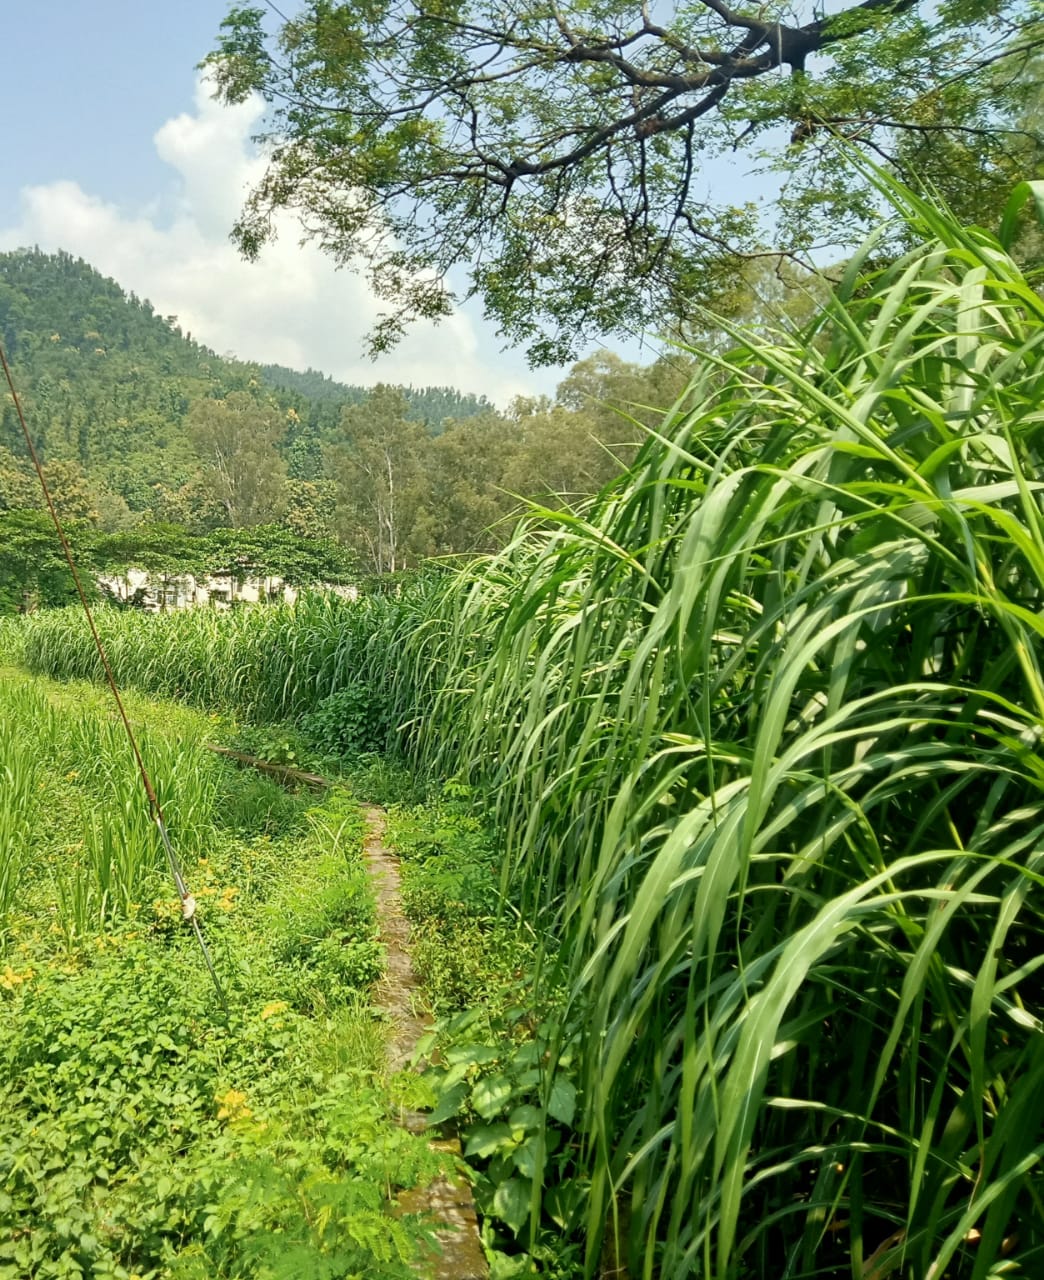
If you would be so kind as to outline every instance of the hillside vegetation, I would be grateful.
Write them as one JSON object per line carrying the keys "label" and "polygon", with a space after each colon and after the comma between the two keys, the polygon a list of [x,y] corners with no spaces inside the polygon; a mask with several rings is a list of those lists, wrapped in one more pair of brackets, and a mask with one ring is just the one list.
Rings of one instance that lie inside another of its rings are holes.
{"label": "hillside vegetation", "polygon": [[[582,363],[563,383],[557,400],[519,400],[503,413],[484,400],[449,388],[351,387],[311,370],[305,373],[221,358],[179,330],[176,316],[165,316],[72,256],[26,250],[0,255],[0,331],[59,513],[86,530],[124,534],[152,525],[177,526],[168,536],[199,535],[222,529],[279,526],[297,537],[337,542],[355,557],[359,572],[384,573],[413,565],[426,556],[495,549],[507,539],[522,497],[558,506],[594,492],[632,455],[640,431],[620,410],[650,422],[682,390],[689,364],[681,356],[644,370],[608,355]],[[26,520],[10,514],[43,507],[11,400],[0,395],[0,545],[13,565],[26,558]],[[100,567],[147,566],[150,551],[126,537],[98,557]],[[55,604],[64,597],[39,576],[14,582],[9,598]]]}

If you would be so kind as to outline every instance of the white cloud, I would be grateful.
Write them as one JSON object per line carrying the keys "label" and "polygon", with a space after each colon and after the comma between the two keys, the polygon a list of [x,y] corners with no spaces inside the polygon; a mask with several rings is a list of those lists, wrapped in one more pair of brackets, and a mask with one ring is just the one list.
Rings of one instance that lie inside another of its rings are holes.
{"label": "white cloud", "polygon": [[92,196],[74,182],[63,180],[22,189],[19,225],[0,229],[0,249],[35,243],[48,252],[62,249],[79,256],[129,290],[149,299],[160,313],[177,315],[181,328],[220,353],[232,352],[245,359],[320,370],[343,381],[367,385],[380,381],[419,385],[452,385],[502,403],[547,382],[518,372],[516,359],[499,357],[494,340],[480,339],[470,318],[458,311],[438,325],[416,325],[394,351],[374,363],[362,355],[363,339],[380,309],[361,277],[334,270],[332,262],[311,245],[300,246],[298,229],[288,221],[257,263],[243,262],[227,236],[247,192],[263,171],[264,164],[250,140],[261,113],[256,101],[228,109],[213,102],[203,81],[197,85],[195,110],[167,121],[153,137],[159,156],[177,172],[179,197],[170,218],[162,219],[157,201],[144,212],[130,211]]}

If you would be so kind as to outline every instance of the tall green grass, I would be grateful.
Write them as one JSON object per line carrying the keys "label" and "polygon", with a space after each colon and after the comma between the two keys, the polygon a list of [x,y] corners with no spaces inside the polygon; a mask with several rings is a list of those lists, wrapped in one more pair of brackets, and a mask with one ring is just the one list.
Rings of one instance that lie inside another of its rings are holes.
{"label": "tall green grass", "polygon": [[[296,603],[226,611],[199,609],[149,615],[113,609],[96,611],[98,628],[118,683],[208,708],[223,707],[260,721],[299,716],[333,693],[352,683],[383,684],[392,656],[391,646],[403,622],[434,589],[422,581],[398,596],[366,596],[356,601],[319,593],[303,595]],[[73,608],[42,613],[23,620],[13,644],[28,667],[37,674],[100,681],[105,676],[81,611]]]}
{"label": "tall green grass", "polygon": [[18,718],[0,715],[0,933],[18,901],[28,853],[28,835],[34,823],[38,802],[39,762],[35,754],[24,750],[20,739],[23,727]]}
{"label": "tall green grass", "polygon": [[[123,729],[106,708],[59,706],[41,686],[13,681],[0,688],[0,926],[32,896],[50,902],[56,922],[71,939],[129,915],[153,893],[164,891],[166,860]],[[187,858],[206,851],[212,842],[220,781],[228,766],[200,748],[139,726],[139,747],[154,778],[172,840]]]}
{"label": "tall green grass", "polygon": [[[463,778],[493,801],[515,894],[562,945],[557,962],[570,994],[556,1039],[580,1061],[582,1116],[577,1124],[590,1273],[597,1271],[605,1230],[620,1234],[634,1276],[976,1279],[1044,1270],[1044,1073],[1042,915],[1044,863],[1043,482],[1044,304],[998,240],[901,191],[891,192],[917,248],[882,268],[869,243],[806,332],[737,340],[729,356],[704,356],[704,371],[621,479],[580,514],[537,513],[498,558],[394,604],[307,603],[293,611],[111,623],[118,674],[153,688],[273,715],[296,714],[349,678],[371,681],[394,706],[406,748],[423,769]],[[25,638],[31,663],[85,675],[65,623],[41,619]],[[531,1186],[535,1209],[545,1172],[538,1164]]]}
{"label": "tall green grass", "polygon": [[559,1038],[577,1043],[582,1061],[589,1270],[597,1269],[604,1227],[620,1224],[636,1276],[984,1278],[1044,1270],[1044,1037],[1041,1030],[1044,842],[1044,686],[1042,682],[1044,305],[998,242],[905,193],[893,193],[920,247],[880,269],[868,244],[809,331],[767,340],[741,336],[729,357],[705,357],[705,373],[647,444],[632,471],[581,515],[537,521],[479,575],[465,575],[399,654],[397,676],[421,691],[420,756],[433,771],[458,773],[494,796],[517,887],[536,916],[556,921],[572,995]]}

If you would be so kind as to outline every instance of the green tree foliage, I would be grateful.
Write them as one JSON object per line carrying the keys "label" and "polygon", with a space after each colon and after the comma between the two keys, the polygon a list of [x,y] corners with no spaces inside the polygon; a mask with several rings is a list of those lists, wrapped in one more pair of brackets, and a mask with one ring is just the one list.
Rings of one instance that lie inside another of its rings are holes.
{"label": "green tree foliage", "polygon": [[299,537],[332,537],[332,525],[336,503],[336,488],[332,481],[326,479],[308,480],[288,479],[284,488],[285,506],[282,515],[282,524]]}
{"label": "green tree foliage", "polygon": [[339,527],[374,573],[394,572],[404,566],[406,537],[417,513],[424,476],[423,455],[430,438],[422,425],[407,418],[408,405],[402,393],[393,388],[378,385],[364,406],[347,406],[342,413],[342,427],[351,444],[330,450],[329,468],[337,486]]}
{"label": "green tree foliage", "polygon": [[[311,368],[304,373],[278,365],[262,365],[259,372],[266,384],[274,388],[293,392],[314,404],[332,403],[338,406],[362,403],[369,393],[363,388],[342,383]],[[465,393],[450,387],[415,387],[401,388],[408,404],[407,417],[427,423],[434,433],[447,418],[460,419],[480,413],[491,407],[486,398]]]}
{"label": "green tree foliage", "polygon": [[[17,354],[13,371],[62,518],[89,521],[100,535],[113,535],[104,568],[118,577],[132,565],[165,576],[196,570],[185,540],[223,529],[280,525],[299,539],[318,539],[317,556],[334,536],[371,572],[412,566],[425,556],[492,551],[503,545],[526,498],[557,508],[599,488],[633,455],[635,443],[679,393],[692,368],[691,357],[679,350],[646,369],[605,352],[580,363],[562,383],[556,400],[519,400],[506,411],[448,388],[359,388],[273,366],[263,369],[219,358],[178,332],[175,325],[70,255],[24,251],[0,256],[0,328]],[[0,398],[0,510],[42,510],[42,498],[9,396]],[[766,287],[793,303],[769,268],[751,264],[735,283],[733,313],[752,316]]]}
{"label": "green tree foliage", "polygon": [[[76,599],[75,586],[49,515],[45,511],[29,510],[0,510],[0,613],[27,612],[41,605],[54,606],[70,603]],[[81,551],[90,545],[90,530],[74,526],[66,530],[74,553],[79,560]],[[85,589],[93,593],[93,581],[88,574],[83,574]]]}
{"label": "green tree foliage", "polygon": [[234,392],[222,400],[204,399],[193,404],[186,421],[187,432],[203,464],[203,483],[225,514],[225,523],[234,528],[260,523],[280,511],[286,466],[278,450],[286,431],[287,422],[273,405],[260,401],[246,392]]}
{"label": "green tree foliage", "polygon": [[48,463],[44,470],[48,490],[57,513],[63,522],[73,520],[97,522],[98,513],[94,504],[90,485],[82,467],[74,461],[63,461],[59,459]]}
{"label": "green tree foliage", "polygon": [[652,366],[644,367],[625,361],[611,351],[603,350],[577,363],[557,388],[557,400],[566,409],[582,411],[593,417],[604,440],[634,440],[635,432],[628,430],[624,420],[630,419],[646,427],[656,426],[662,419],[664,409],[674,403],[684,391],[695,371],[696,361],[686,352],[679,348],[660,358]]}
{"label": "green tree foliage", "polygon": [[38,481],[28,461],[10,449],[0,446],[0,510],[29,509],[37,505],[41,498],[41,494]]}
{"label": "green tree foliage", "polygon": [[509,340],[527,343],[534,363],[563,363],[592,334],[683,325],[693,304],[732,286],[738,255],[764,249],[769,232],[752,207],[740,205],[720,181],[702,176],[709,159],[770,151],[788,176],[789,224],[770,233],[789,249],[807,248],[826,228],[830,245],[859,233],[879,201],[846,158],[859,151],[903,163],[911,138],[958,152],[963,167],[1004,171],[1027,137],[1011,123],[1024,98],[1018,79],[1028,54],[1044,45],[1034,0],[881,0],[736,6],[717,0],[680,0],[655,12],[637,0],[535,4],[528,0],[418,0],[392,7],[309,0],[272,32],[264,8],[234,4],[208,63],[222,99],[237,103],[258,92],[269,105],[270,168],[248,201],[234,233],[244,253],[256,257],[281,209],[298,209],[317,241],[341,262],[362,264],[388,307],[370,339],[378,352],[397,340],[409,320],[447,315],[452,303],[446,273],[462,261],[471,263],[470,285]]}
{"label": "green tree foliage", "polygon": [[[621,452],[633,452],[633,443],[640,432],[609,409],[606,422],[601,424],[585,411],[568,409],[545,399],[520,399],[515,402],[512,414],[516,445],[504,468],[502,482],[507,489],[548,505],[568,504],[597,491],[623,469],[623,461],[612,445],[622,437],[630,442]],[[603,436],[599,431],[600,425],[607,429]]]}
{"label": "green tree foliage", "polygon": [[[918,175],[943,195],[957,216],[970,223],[993,225],[992,212],[1002,206],[1017,181],[1044,173],[1041,140],[1044,135],[1044,56],[1034,53],[1031,41],[1022,57],[1005,60],[990,67],[982,90],[989,101],[1010,101],[1013,105],[1013,131],[1003,149],[994,155],[979,155],[939,128],[906,131],[898,142],[904,168]],[[1029,269],[1044,264],[1044,240],[1037,220],[1026,217],[1012,246],[1013,257]],[[929,120],[936,124],[930,103],[925,105]]]}
{"label": "green tree foliage", "polygon": [[209,552],[208,539],[191,534],[184,526],[174,523],[148,522],[129,529],[101,536],[95,539],[91,552],[93,566],[102,573],[124,576],[131,569],[143,570],[163,583],[172,578],[184,575],[205,576],[211,569],[214,557]]}
{"label": "green tree foliage", "polygon": [[249,577],[277,577],[294,586],[348,582],[355,572],[355,562],[349,551],[331,539],[312,536],[302,537],[280,525],[258,525],[245,529],[218,529],[200,542],[207,573],[227,574],[238,580]]}
{"label": "green tree foliage", "polygon": [[426,470],[428,493],[411,536],[411,548],[427,556],[440,556],[460,552],[487,552],[497,550],[506,539],[522,503],[505,488],[505,473],[518,452],[518,437],[511,420],[493,411],[450,424],[430,445]]}

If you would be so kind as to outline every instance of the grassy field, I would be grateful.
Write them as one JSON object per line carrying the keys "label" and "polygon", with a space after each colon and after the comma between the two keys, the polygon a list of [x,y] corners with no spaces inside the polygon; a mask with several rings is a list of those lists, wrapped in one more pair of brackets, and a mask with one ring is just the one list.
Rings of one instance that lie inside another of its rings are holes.
{"label": "grassy field", "polygon": [[362,824],[356,803],[342,790],[294,797],[253,773],[238,771],[201,746],[226,731],[215,717],[133,695],[129,704],[229,1000],[226,1020],[181,911],[137,782],[127,743],[104,692],[91,685],[55,685],[6,667],[0,674],[0,1044],[0,1276],[8,1280],[301,1277],[406,1276],[420,1228],[391,1214],[396,1190],[431,1178],[435,1160],[425,1143],[391,1123],[397,1104],[384,1077],[384,1033],[367,993],[381,966],[372,899],[360,859]]}

